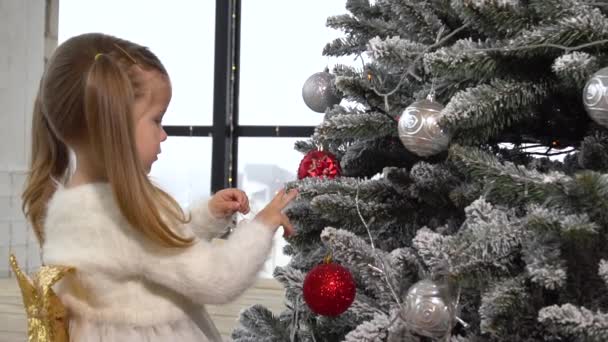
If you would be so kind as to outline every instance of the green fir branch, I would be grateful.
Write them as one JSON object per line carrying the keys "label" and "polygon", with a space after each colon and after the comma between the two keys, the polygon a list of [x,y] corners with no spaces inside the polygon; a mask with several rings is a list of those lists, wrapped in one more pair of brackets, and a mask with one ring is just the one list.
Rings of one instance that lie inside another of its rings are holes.
{"label": "green fir branch", "polygon": [[393,120],[391,121],[386,115],[379,113],[366,113],[358,115],[336,115],[323,121],[315,130],[315,134],[321,139],[355,139],[359,140],[364,139],[372,139],[387,136],[397,136],[396,122]]}
{"label": "green fir branch", "polygon": [[380,202],[386,202],[398,195],[393,185],[383,179],[364,180],[348,177],[341,177],[334,179],[329,179],[309,177],[300,180],[287,183],[287,188],[297,187],[300,199],[311,200],[317,196],[325,194],[337,194],[355,196],[357,191],[358,186],[360,190],[360,198],[364,200],[368,199]]}
{"label": "green fir branch", "polygon": [[416,253],[430,272],[432,276],[445,275],[449,272],[449,243],[453,237],[448,236],[444,236],[433,231],[426,227],[418,229],[416,236],[412,241],[412,246],[416,252]]}
{"label": "green fir branch", "polygon": [[587,213],[592,220],[602,226],[605,230],[608,225],[608,173],[603,174],[591,171],[582,171],[575,175],[573,181],[568,183],[565,192],[564,204],[569,206],[582,213]]}
{"label": "green fir branch", "polygon": [[374,342],[384,342],[387,337],[387,329],[391,322],[388,316],[383,313],[378,313],[370,320],[362,323],[346,335],[344,341],[347,342],[359,342],[363,341]]}
{"label": "green fir branch", "polygon": [[327,19],[326,26],[331,28],[344,31],[349,36],[354,37],[354,34],[361,35],[371,31],[372,27],[366,24],[366,22],[354,16],[347,14],[332,16]]}
{"label": "green fir branch", "polygon": [[578,164],[581,168],[601,172],[608,172],[608,132],[602,131],[598,131],[584,138],[580,146],[577,158]]}
{"label": "green fir branch", "polygon": [[355,77],[359,77],[363,72],[358,68],[349,65],[341,64],[336,64],[332,69],[332,73],[337,76]]}
{"label": "green fir branch", "polygon": [[581,338],[585,341],[594,342],[592,341],[603,342],[608,340],[608,314],[600,312],[594,312],[583,307],[579,308],[571,304],[566,304],[561,306],[555,305],[541,309],[538,316],[538,321],[563,336]]}
{"label": "green fir branch", "polygon": [[346,33],[347,38],[334,40],[333,42],[325,46],[323,51],[323,55],[336,56],[359,54],[365,51],[366,43],[372,38],[376,36],[383,36],[392,34],[396,34],[394,26],[390,22],[373,18],[358,17],[347,14],[342,15],[332,16],[327,19],[326,26],[335,29],[341,30]]}
{"label": "green fir branch", "polygon": [[437,34],[447,29],[441,19],[436,15],[434,7],[426,1],[394,1],[389,4],[391,12],[394,16],[398,18],[400,36],[417,41],[423,44],[432,44],[436,39]]}
{"label": "green fir branch", "polygon": [[304,154],[316,148],[315,142],[311,139],[307,140],[303,140],[297,141],[294,145],[294,149],[299,152],[304,153]]}
{"label": "green fir branch", "polygon": [[482,41],[474,41],[470,38],[465,38],[457,41],[452,45],[448,47],[444,47],[428,53],[424,55],[424,65],[426,70],[430,73],[436,75],[445,75],[446,79],[451,80],[460,80],[464,79],[482,81],[496,77],[496,72],[501,65],[500,60],[496,59],[497,56],[487,52],[472,52],[476,50],[488,48],[495,46],[495,41],[488,40]]}
{"label": "green fir branch", "polygon": [[563,195],[566,181],[571,179],[564,174],[557,172],[541,173],[510,162],[501,163],[494,156],[475,148],[466,148],[454,144],[450,149],[450,159],[460,166],[465,173],[475,180],[481,182],[484,187],[484,192],[490,200],[514,206],[531,203],[545,203]]}
{"label": "green fir branch", "polygon": [[600,260],[598,273],[602,279],[606,284],[607,287],[608,285],[608,261],[604,259],[603,259],[601,260]]}
{"label": "green fir branch", "polygon": [[573,15],[577,13],[578,10],[587,11],[591,8],[587,7],[586,0],[529,0],[529,4],[528,6],[531,13],[536,19],[537,22],[551,22],[564,17]]}
{"label": "green fir branch", "polygon": [[384,107],[384,100],[374,92],[369,81],[359,76],[338,76],[336,79],[336,88],[340,90],[344,95],[347,98],[355,102],[366,103],[370,106],[378,108]]}
{"label": "green fir branch", "polygon": [[386,38],[375,37],[368,42],[368,53],[377,63],[381,63],[387,65],[399,65],[400,68],[406,67],[410,63],[424,50],[426,46],[418,42],[414,42],[397,36],[392,37],[384,37]]}
{"label": "green fir branch", "polygon": [[323,49],[322,54],[326,56],[333,56],[335,57],[352,55],[361,53],[365,51],[367,42],[360,39],[350,38],[336,38],[331,42],[326,44]]}
{"label": "green fir branch", "polygon": [[239,320],[242,327],[236,329],[232,334],[233,341],[238,342],[250,342],[248,341],[271,342],[285,341],[289,339],[288,327],[276,317],[275,317],[271,311],[260,305],[254,305],[241,313]]}
{"label": "green fir branch", "polygon": [[486,37],[490,37],[498,39],[512,37],[516,35],[533,24],[533,18],[530,17],[525,4],[515,1],[508,1],[492,0],[482,1],[456,0],[451,2],[453,10],[459,15],[463,22],[470,24],[472,28],[481,33]]}
{"label": "green fir branch", "polygon": [[479,307],[479,314],[481,319],[480,328],[482,333],[491,335],[499,338],[514,331],[523,328],[520,321],[524,313],[530,311],[528,308],[530,295],[521,278],[508,278],[494,284],[482,295],[481,304]]}
{"label": "green fir branch", "polygon": [[565,87],[578,90],[582,89],[587,81],[599,68],[597,58],[585,52],[573,51],[575,52],[567,53],[559,57],[553,62],[552,69],[553,73],[560,79]]}
{"label": "green fir branch", "polygon": [[273,277],[282,284],[284,288],[289,289],[293,289],[297,292],[302,290],[302,284],[305,277],[302,271],[295,269],[291,267],[277,267],[273,273]]}
{"label": "green fir branch", "polygon": [[524,236],[523,228],[520,220],[506,208],[494,206],[481,197],[465,209],[466,219],[459,230],[448,243],[448,262],[451,275],[461,277],[481,278],[488,274],[508,274],[515,256],[519,254]]}
{"label": "green fir branch", "polygon": [[372,319],[376,314],[386,314],[386,309],[381,307],[379,302],[375,298],[368,296],[360,291],[359,291],[356,296],[352,304],[348,309],[349,313],[356,317],[361,321],[368,320]]}
{"label": "green fir branch", "polygon": [[592,236],[597,234],[600,228],[596,223],[591,221],[587,214],[569,214],[565,211],[555,207],[549,208],[544,206],[532,205],[528,210],[526,217],[526,224],[528,228],[540,233],[553,233],[565,240],[569,240],[576,236]]}
{"label": "green fir branch", "polygon": [[527,276],[532,282],[537,284],[548,290],[557,290],[563,287],[566,283],[567,278],[566,263],[561,257],[561,253],[559,241],[554,235],[545,233],[546,234],[528,234],[528,238],[524,240],[522,251],[522,258],[526,264],[526,272]]}
{"label": "green fir branch", "polygon": [[361,181],[355,178],[347,177],[339,177],[334,179],[330,179],[313,177],[308,177],[300,180],[290,182],[286,184],[286,188],[297,188],[299,198],[303,200],[310,200],[319,195],[326,194],[338,194],[346,191],[353,193],[354,190]]}
{"label": "green fir branch", "polygon": [[560,18],[554,21],[550,21],[531,30],[522,32],[519,36],[508,42],[502,48],[478,50],[476,51],[506,51],[517,54],[522,57],[541,56],[551,56],[556,54],[560,50],[567,52],[578,51],[599,45],[603,45],[608,43],[608,21],[604,15],[595,9],[588,11],[579,11],[571,16],[560,16]]}
{"label": "green fir branch", "polygon": [[377,269],[383,270],[388,275],[392,285],[399,283],[400,274],[395,273],[394,265],[390,264],[390,259],[387,253],[377,248],[373,248],[364,240],[348,231],[328,227],[321,233],[321,238],[324,244],[328,247],[332,254],[332,258],[344,266],[350,269],[358,285],[364,289],[381,303],[389,305],[391,303],[396,304],[389,286],[386,282],[385,274],[378,272]]}
{"label": "green fir branch", "polygon": [[355,16],[362,18],[370,18],[377,15],[378,10],[374,10],[373,6],[371,6],[369,0],[347,0],[346,3],[345,8]]}
{"label": "green fir branch", "polygon": [[[531,117],[534,113],[534,107],[542,102],[548,91],[548,85],[542,84],[509,80],[494,79],[488,84],[481,84],[458,93],[453,97],[442,112],[445,116],[441,120],[440,124],[457,133],[455,139],[469,144],[486,140],[497,135],[505,129],[527,118]],[[466,130],[470,132],[477,130],[477,134],[466,135],[458,134],[458,130]]]}
{"label": "green fir branch", "polygon": [[[324,194],[317,196],[311,200],[311,205],[317,214],[323,218],[333,223],[342,225],[351,224],[356,227],[360,227],[359,219],[356,210],[355,200],[352,196],[341,194]],[[383,222],[392,220],[395,213],[395,207],[400,203],[387,203],[369,199],[366,201],[360,201],[359,204],[361,211],[366,218],[374,218],[375,222]]]}

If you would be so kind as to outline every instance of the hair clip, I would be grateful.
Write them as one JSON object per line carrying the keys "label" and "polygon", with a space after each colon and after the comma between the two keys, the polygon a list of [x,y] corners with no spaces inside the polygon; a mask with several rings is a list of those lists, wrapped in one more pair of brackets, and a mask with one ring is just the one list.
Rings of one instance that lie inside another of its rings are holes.
{"label": "hair clip", "polygon": [[130,59],[134,64],[138,64],[136,59],[131,56],[128,52],[119,45],[116,43],[112,44],[116,47]]}

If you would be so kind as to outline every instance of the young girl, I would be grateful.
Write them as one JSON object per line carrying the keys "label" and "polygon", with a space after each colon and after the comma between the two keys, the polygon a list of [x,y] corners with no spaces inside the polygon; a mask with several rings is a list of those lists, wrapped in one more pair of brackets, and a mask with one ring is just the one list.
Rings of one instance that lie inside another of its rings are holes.
{"label": "young girl", "polygon": [[[248,213],[248,201],[243,192],[233,189],[221,190],[207,202],[196,203],[186,215],[172,198],[149,181],[147,174],[160,152],[160,143],[168,137],[160,124],[171,97],[171,84],[166,71],[158,58],[145,47],[104,34],[85,34],[70,39],[56,49],[42,78],[33,119],[32,164],[23,197],[26,216],[33,226],[41,244],[44,264],[75,266],[76,272],[62,280],[56,290],[69,313],[70,341],[222,341],[205,308],[204,304],[221,304],[233,300],[253,283],[270,251],[273,234],[281,224],[288,236],[294,230],[282,210],[296,196],[295,192],[281,192],[250,222],[243,222],[224,244],[211,244],[209,240],[225,231],[228,217],[237,212]],[[69,150],[74,152],[76,159],[75,168],[70,163]]]}

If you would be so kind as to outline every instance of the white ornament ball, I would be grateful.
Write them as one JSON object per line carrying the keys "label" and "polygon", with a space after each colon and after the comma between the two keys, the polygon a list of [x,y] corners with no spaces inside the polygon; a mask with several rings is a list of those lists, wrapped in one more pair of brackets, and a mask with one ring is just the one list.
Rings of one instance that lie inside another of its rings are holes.
{"label": "white ornament ball", "polygon": [[324,113],[327,108],[334,107],[332,106],[341,102],[342,97],[335,86],[335,76],[327,72],[320,72],[314,74],[308,78],[304,84],[302,91],[303,100],[308,107],[314,111],[320,113]]}
{"label": "white ornament ball", "polygon": [[451,139],[451,134],[439,126],[438,123],[442,116],[441,112],[444,107],[440,103],[426,99],[415,102],[404,110],[398,122],[398,131],[400,139],[405,147],[410,151],[419,156],[426,157],[445,151],[448,147]]}
{"label": "white ornament ball", "polygon": [[608,127],[608,100],[607,96],[608,82],[608,67],[598,70],[587,82],[583,91],[583,104],[589,116],[596,122],[604,127]]}
{"label": "white ornament ball", "polygon": [[440,338],[445,336],[450,333],[455,323],[456,315],[455,303],[450,299],[443,298],[442,294],[438,285],[434,282],[430,280],[421,280],[410,287],[407,294],[404,305],[405,312],[403,316],[408,329],[420,335],[435,338]]}

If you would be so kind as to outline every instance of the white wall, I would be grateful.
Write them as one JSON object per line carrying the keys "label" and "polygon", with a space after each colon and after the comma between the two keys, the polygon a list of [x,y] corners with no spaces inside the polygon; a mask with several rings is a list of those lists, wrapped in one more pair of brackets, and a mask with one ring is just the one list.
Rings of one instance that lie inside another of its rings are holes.
{"label": "white wall", "polygon": [[20,197],[29,158],[31,120],[33,103],[39,80],[42,74],[45,60],[56,46],[57,34],[58,0],[0,0],[0,176],[0,277],[9,276],[8,257],[10,252],[15,254],[23,269],[31,271],[39,266],[40,260],[37,242],[27,225],[21,210],[21,202]]}

